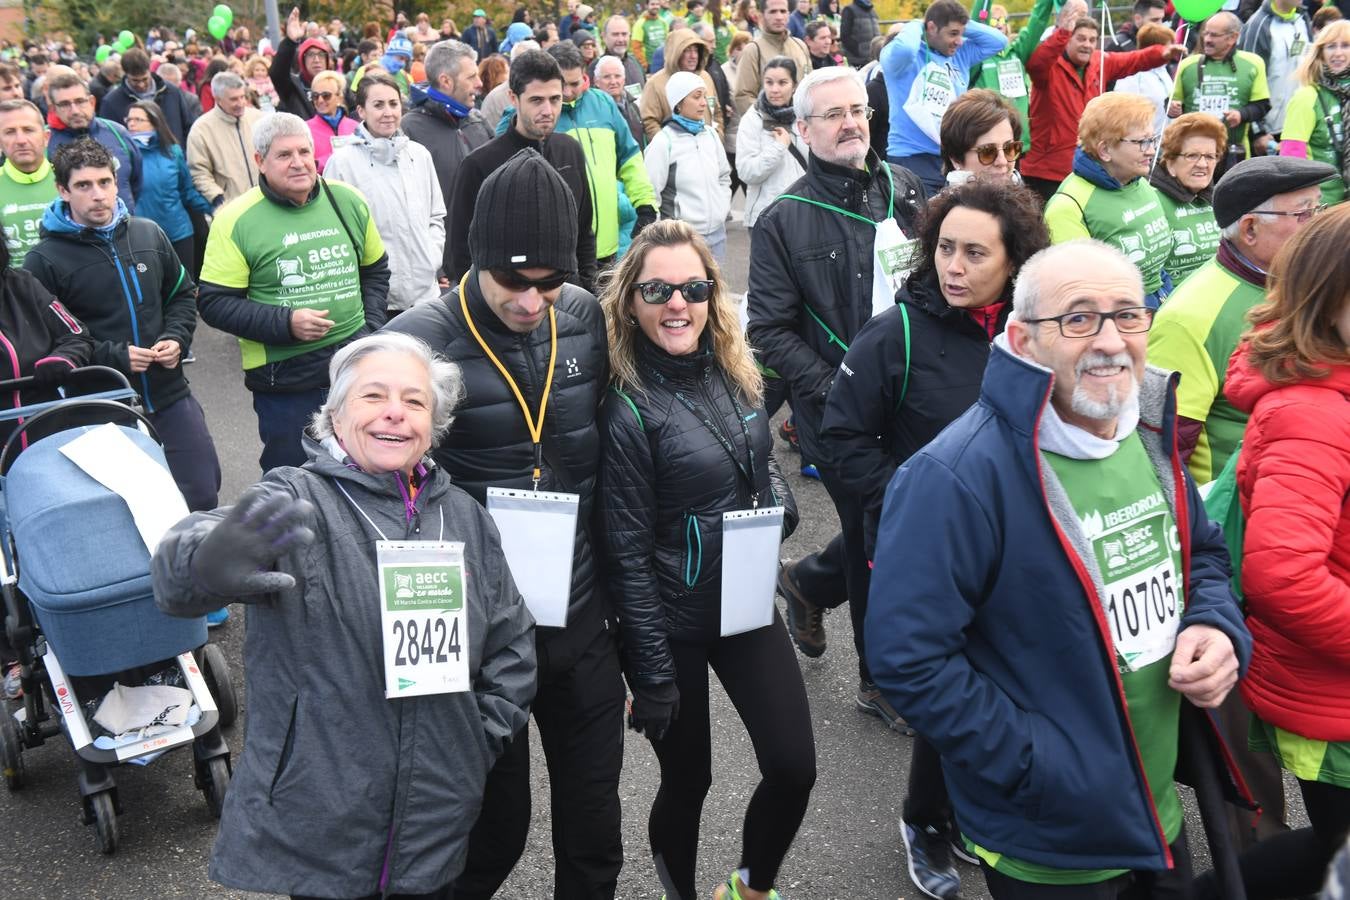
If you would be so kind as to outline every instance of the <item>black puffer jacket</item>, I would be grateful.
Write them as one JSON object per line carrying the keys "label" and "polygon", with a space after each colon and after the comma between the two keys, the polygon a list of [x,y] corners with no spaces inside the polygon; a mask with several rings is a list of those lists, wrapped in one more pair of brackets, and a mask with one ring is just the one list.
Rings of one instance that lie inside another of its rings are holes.
{"label": "black puffer jacket", "polygon": [[[911,278],[899,295],[900,304],[874,317],[853,341],[828,396],[820,438],[826,450],[825,465],[864,503],[864,549],[871,560],[885,491],[898,467],[977,401],[991,345],[990,334],[967,311],[951,307],[941,293],[935,272],[920,280]],[[993,318],[994,333],[1001,333],[1012,308],[1010,280],[1007,299]],[[907,360],[904,313],[908,315],[909,332]]]}
{"label": "black puffer jacket", "polygon": [[[758,218],[752,231],[748,287],[749,337],[761,363],[777,372],[790,386],[795,420],[804,457],[813,463],[824,459],[818,437],[826,393],[849,343],[871,316],[875,227],[869,223],[884,219],[890,206],[891,188],[883,167],[888,165],[870,153],[866,172],[824,162],[810,153],[806,175],[784,192],[845,209],[870,221],[865,222],[813,205],[781,196]],[[925,196],[920,180],[907,170],[890,165],[895,188],[894,216],[905,235],[914,236],[913,223]]]}
{"label": "black puffer jacket", "polygon": [[[708,348],[688,357],[671,357],[639,338],[639,372],[644,389],[609,393],[602,409],[604,444],[599,505],[602,548],[612,597],[622,628],[625,670],[631,685],[651,685],[674,681],[675,669],[667,641],[708,641],[718,638],[720,623],[722,514],[752,508],[756,497],[760,506],[785,505],[785,533],[795,529],[797,514],[794,499],[773,458],[768,416],[734,396]],[[736,464],[700,417],[706,414],[736,451]],[[677,392],[701,411],[697,416],[677,398]]]}
{"label": "black puffer jacket", "polygon": [[[575,642],[588,641],[604,616],[603,593],[593,553],[590,527],[601,448],[596,418],[608,372],[607,341],[603,313],[591,293],[565,284],[556,303],[557,356],[544,424],[545,457],[539,490],[579,493],[580,498],[567,629],[539,628],[541,680],[564,665]],[[432,455],[458,485],[485,506],[487,487],[531,488],[534,459],[532,440],[516,397],[465,324],[457,285],[437,301],[418,305],[391,321],[385,328],[414,335],[461,368],[466,396],[456,410],[454,425]],[[550,355],[550,331],[547,323],[526,334],[512,333],[487,305],[477,286],[477,269],[468,274],[468,306],[475,326],[517,383],[533,415],[537,413]],[[565,475],[552,465],[550,458],[561,462]]]}

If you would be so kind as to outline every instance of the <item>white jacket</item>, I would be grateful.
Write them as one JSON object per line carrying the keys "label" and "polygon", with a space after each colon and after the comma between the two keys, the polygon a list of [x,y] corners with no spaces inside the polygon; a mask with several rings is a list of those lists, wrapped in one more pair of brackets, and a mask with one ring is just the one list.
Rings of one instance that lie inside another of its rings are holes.
{"label": "white jacket", "polygon": [[387,306],[402,310],[440,297],[438,273],[443,257],[446,209],[430,152],[400,132],[390,139],[373,137],[362,124],[352,135],[333,138],[334,151],[324,170],[324,178],[353,185],[366,197],[387,252],[391,277]]}
{"label": "white jacket", "polygon": [[702,235],[710,235],[723,228],[730,209],[730,166],[720,137],[715,129],[705,128],[697,134],[692,134],[674,121],[667,123],[656,135],[646,149],[644,158],[649,176],[658,198],[661,218],[683,220]]}
{"label": "white jacket", "polygon": [[[766,129],[762,114],[752,106],[742,116],[736,144],[736,169],[741,181],[745,183],[746,197],[744,223],[747,228],[753,227],[760,214],[793,183],[805,174],[804,168],[785,146],[774,138],[771,129]],[[789,129],[792,141],[804,161],[810,149],[795,129]]]}

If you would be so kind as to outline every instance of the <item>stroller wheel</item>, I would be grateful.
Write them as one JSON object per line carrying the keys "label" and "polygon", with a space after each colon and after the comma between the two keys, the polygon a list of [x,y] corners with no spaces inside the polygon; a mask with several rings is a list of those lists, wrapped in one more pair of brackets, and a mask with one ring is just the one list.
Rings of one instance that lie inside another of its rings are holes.
{"label": "stroller wheel", "polygon": [[237,719],[237,700],[230,676],[228,664],[221,648],[216,643],[208,643],[201,649],[201,661],[203,676],[218,708],[218,723],[220,727],[229,727]]}
{"label": "stroller wheel", "polygon": [[212,757],[205,762],[206,776],[202,790],[206,800],[208,808],[214,818],[220,818],[231,775],[227,756]]}
{"label": "stroller wheel", "polygon": [[0,769],[3,773],[7,790],[16,791],[24,785],[24,766],[22,756],[22,747],[17,726],[12,716],[5,714],[0,720]]}
{"label": "stroller wheel", "polygon": [[116,814],[110,790],[90,795],[86,800],[92,811],[101,853],[111,854],[116,851],[119,839]]}

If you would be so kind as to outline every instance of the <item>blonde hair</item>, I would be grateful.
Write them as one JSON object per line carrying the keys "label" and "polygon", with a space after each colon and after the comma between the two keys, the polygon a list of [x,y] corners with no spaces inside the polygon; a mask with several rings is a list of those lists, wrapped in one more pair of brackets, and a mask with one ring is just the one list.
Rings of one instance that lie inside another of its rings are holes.
{"label": "blonde hair", "polygon": [[1122,140],[1128,132],[1137,128],[1151,128],[1155,115],[1155,107],[1152,101],[1139,95],[1111,92],[1092,99],[1086,106],[1080,120],[1078,132],[1079,144],[1093,158],[1097,158],[1097,146],[1102,143],[1110,144]]}
{"label": "blonde hair", "polygon": [[312,77],[310,84],[311,88],[316,88],[321,81],[330,81],[334,83],[336,87],[338,96],[338,101],[340,105],[345,105],[343,100],[346,86],[346,81],[340,73],[332,70],[323,70]]}
{"label": "blonde hair", "polygon": [[254,55],[246,60],[244,65],[246,74],[248,78],[260,77],[253,74],[256,67],[260,65],[263,67],[263,76],[268,76],[270,69],[269,63],[262,56]]}
{"label": "blonde hair", "polygon": [[1311,52],[1307,52],[1299,66],[1297,74],[1301,85],[1313,85],[1320,82],[1325,72],[1325,64],[1322,58],[1323,48],[1334,41],[1350,41],[1350,20],[1340,19],[1329,23],[1319,32],[1312,45]]}
{"label": "blonde hair", "polygon": [[707,328],[711,334],[711,347],[715,363],[750,405],[760,406],[763,396],[763,381],[739,324],[739,315],[729,295],[724,279],[703,238],[689,225],[681,221],[668,219],[656,222],[644,228],[606,282],[600,300],[607,320],[611,381],[617,388],[641,391],[646,390],[636,364],[637,345],[641,331],[630,311],[630,303],[643,302],[634,295],[648,254],[653,248],[691,246],[701,259],[707,277],[714,283],[708,306]]}

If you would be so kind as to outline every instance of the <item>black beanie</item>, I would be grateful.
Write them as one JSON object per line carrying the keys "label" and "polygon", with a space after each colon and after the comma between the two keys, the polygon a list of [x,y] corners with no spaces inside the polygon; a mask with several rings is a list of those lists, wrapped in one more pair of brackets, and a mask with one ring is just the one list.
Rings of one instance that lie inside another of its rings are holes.
{"label": "black beanie", "polygon": [[518,152],[486,178],[478,193],[468,236],[469,249],[473,264],[480,270],[542,268],[576,274],[577,206],[571,191],[564,180],[538,151],[526,148]]}

